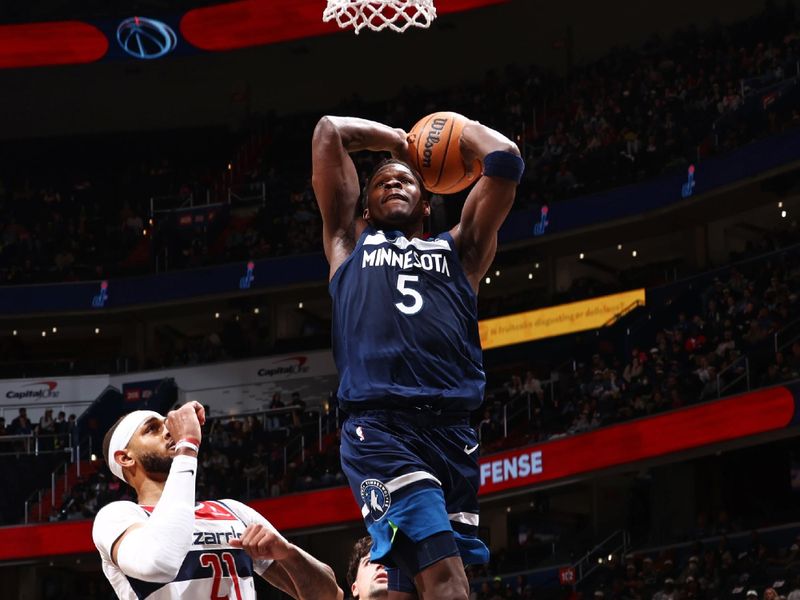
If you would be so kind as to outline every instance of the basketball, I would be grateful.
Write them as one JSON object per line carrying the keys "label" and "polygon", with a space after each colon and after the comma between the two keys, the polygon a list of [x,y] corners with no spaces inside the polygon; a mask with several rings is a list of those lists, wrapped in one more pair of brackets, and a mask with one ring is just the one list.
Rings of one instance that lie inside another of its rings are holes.
{"label": "basketball", "polygon": [[459,147],[461,133],[468,119],[459,113],[442,111],[430,114],[418,121],[411,130],[408,137],[410,162],[421,175],[426,189],[436,194],[449,194],[461,191],[473,183],[481,174],[481,163],[476,159],[469,174]]}

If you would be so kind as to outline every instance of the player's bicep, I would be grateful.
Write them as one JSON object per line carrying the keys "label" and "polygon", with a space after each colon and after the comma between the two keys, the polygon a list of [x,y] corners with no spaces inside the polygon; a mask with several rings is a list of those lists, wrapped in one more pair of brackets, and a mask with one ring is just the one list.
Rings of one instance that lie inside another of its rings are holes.
{"label": "player's bicep", "polygon": [[276,560],[260,575],[274,587],[280,590],[295,599],[299,598],[297,590],[293,581],[284,567],[280,565]]}
{"label": "player's bicep", "polygon": [[111,549],[111,556],[114,564],[119,565],[118,558],[118,554],[121,543],[129,533],[137,529],[142,527],[145,523],[136,523],[127,528],[113,543]]}
{"label": "player's bicep", "polygon": [[326,235],[334,235],[347,231],[351,226],[355,218],[355,211],[359,195],[358,175],[354,164],[343,144],[340,133],[330,119],[323,117],[316,126],[312,141],[312,185],[320,210]]}

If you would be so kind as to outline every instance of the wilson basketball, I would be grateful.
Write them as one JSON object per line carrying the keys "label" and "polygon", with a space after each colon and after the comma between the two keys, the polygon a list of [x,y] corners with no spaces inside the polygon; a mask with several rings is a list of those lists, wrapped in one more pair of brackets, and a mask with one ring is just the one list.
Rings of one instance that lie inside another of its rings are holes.
{"label": "wilson basketball", "polygon": [[447,194],[458,192],[472,184],[481,174],[481,162],[476,159],[469,174],[460,151],[459,142],[463,128],[468,121],[466,117],[454,112],[435,112],[423,118],[414,125],[408,136],[410,160],[422,177],[426,189],[434,193]]}

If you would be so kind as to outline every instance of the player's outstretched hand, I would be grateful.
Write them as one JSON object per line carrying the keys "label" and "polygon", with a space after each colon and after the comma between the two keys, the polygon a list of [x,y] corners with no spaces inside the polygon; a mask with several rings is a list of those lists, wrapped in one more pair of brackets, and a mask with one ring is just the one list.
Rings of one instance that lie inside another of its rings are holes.
{"label": "player's outstretched hand", "polygon": [[279,561],[287,557],[291,551],[291,545],[276,529],[260,524],[251,524],[246,528],[244,533],[240,539],[231,539],[230,544],[235,547],[241,547],[253,560],[263,560],[270,559]]}

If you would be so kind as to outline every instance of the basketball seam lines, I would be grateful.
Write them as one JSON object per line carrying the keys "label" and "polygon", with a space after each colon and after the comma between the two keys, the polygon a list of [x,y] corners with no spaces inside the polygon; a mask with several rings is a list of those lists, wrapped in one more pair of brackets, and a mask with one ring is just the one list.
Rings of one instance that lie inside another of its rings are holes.
{"label": "basketball seam lines", "polygon": [[[423,161],[420,155],[420,151],[424,148],[424,144],[420,144],[419,138],[416,142],[417,158],[417,165],[423,180],[423,184],[425,184],[425,180],[424,175],[422,170],[423,166]],[[425,131],[428,125],[433,119],[433,115],[430,115],[427,121],[423,125],[420,131]],[[433,184],[434,187],[437,184]]]}
{"label": "basketball seam lines", "polygon": [[444,148],[444,152],[441,163],[439,173],[436,184],[437,186],[441,178],[444,168],[446,164],[447,156],[449,150],[449,146],[452,135],[453,130],[456,124],[454,119],[450,116],[450,126],[447,140],[446,144]]}

